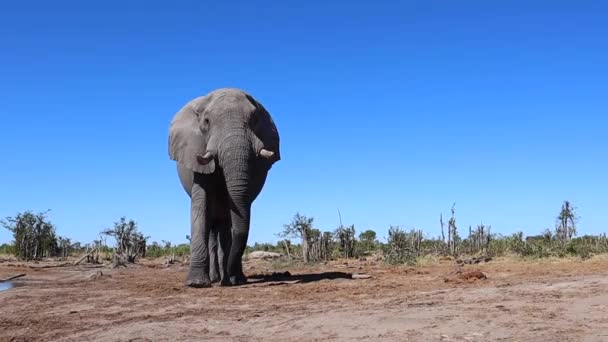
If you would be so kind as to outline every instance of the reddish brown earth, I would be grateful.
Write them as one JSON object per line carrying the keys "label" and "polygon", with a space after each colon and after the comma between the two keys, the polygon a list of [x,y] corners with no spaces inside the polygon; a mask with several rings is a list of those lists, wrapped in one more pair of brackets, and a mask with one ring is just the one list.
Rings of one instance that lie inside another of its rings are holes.
{"label": "reddish brown earth", "polygon": [[[278,268],[266,262],[248,263],[247,275],[288,270],[294,277],[283,279],[268,279],[241,287],[196,289],[182,286],[186,271],[184,266],[166,266],[149,262],[143,266],[118,269],[78,267],[41,268],[45,263],[24,265],[14,262],[0,262],[0,279],[19,273],[27,273],[14,288],[0,292],[0,341],[9,341],[318,341],[336,340],[433,341],[608,341],[608,259],[594,258],[589,260],[570,260],[534,262],[499,260],[484,264],[463,266],[461,273],[454,273],[457,269],[452,261],[437,262],[418,267],[392,267],[353,262],[348,267],[339,263],[314,267]],[[344,274],[323,272],[368,273],[372,279],[352,279],[340,278]],[[486,279],[474,271],[482,272]]]}

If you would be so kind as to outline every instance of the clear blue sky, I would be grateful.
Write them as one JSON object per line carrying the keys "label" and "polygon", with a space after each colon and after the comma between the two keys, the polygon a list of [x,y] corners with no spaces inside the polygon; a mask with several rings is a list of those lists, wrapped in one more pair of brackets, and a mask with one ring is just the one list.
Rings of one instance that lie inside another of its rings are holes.
{"label": "clear blue sky", "polygon": [[[272,168],[266,187],[254,205],[250,241],[276,241],[276,235],[297,211],[315,218],[317,228],[333,231],[338,224],[338,208],[345,224],[355,224],[357,230],[374,229],[384,238],[390,224],[422,229],[430,235],[439,235],[438,214],[448,215],[454,201],[461,233],[477,223],[491,224],[495,232],[536,234],[553,226],[563,200],[572,200],[580,216],[580,233],[608,232],[605,216],[608,202],[608,88],[608,4],[603,1],[372,1],[227,1],[105,1],[5,1],[0,6],[0,180],[0,218],[25,210],[46,211],[60,234],[86,243],[123,215],[136,220],[151,240],[183,242],[189,231],[189,203],[167,153],[168,125],[175,112],[189,100],[219,87],[239,87],[251,93],[271,111],[282,137],[282,160]],[[11,240],[10,232],[0,229],[0,243]]]}

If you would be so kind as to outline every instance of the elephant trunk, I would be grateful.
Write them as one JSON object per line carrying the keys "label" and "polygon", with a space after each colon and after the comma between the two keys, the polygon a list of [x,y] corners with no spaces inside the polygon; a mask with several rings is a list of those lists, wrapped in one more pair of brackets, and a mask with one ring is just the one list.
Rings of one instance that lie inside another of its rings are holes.
{"label": "elephant trunk", "polygon": [[229,276],[239,278],[243,277],[242,270],[242,263],[241,258],[246,247],[250,225],[251,200],[252,188],[251,180],[252,164],[255,157],[255,142],[252,142],[250,136],[242,133],[229,135],[222,141],[219,151],[219,162],[224,174],[227,189],[231,202],[230,212],[232,224],[232,242],[228,259],[228,269],[227,271]]}

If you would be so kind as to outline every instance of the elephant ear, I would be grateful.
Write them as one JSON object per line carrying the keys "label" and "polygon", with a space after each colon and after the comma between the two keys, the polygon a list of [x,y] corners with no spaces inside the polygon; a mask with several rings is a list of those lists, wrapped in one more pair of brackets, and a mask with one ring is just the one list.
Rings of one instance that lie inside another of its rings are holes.
{"label": "elephant ear", "polygon": [[170,159],[177,161],[178,163],[195,172],[209,174],[215,172],[215,160],[212,160],[208,163],[204,165],[198,162],[197,156],[203,156],[207,150],[208,137],[206,137],[200,129],[198,115],[201,115],[208,100],[208,97],[200,97],[186,104],[174,117],[170,125],[169,134],[169,151]]}
{"label": "elephant ear", "polygon": [[278,131],[273,119],[269,113],[262,104],[254,100],[254,103],[256,107],[256,111],[261,123],[256,130],[256,134],[260,139],[263,143],[265,148],[275,153],[272,163],[278,162],[281,158],[280,153],[280,140]]}

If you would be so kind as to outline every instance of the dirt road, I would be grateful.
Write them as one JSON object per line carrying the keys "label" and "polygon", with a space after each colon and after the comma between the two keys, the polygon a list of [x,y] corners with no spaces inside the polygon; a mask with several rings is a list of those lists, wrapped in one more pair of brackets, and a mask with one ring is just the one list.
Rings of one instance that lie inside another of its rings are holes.
{"label": "dirt road", "polygon": [[[178,266],[167,267],[149,263],[145,266],[119,269],[75,267],[33,268],[15,263],[0,263],[0,278],[19,273],[28,273],[21,280],[23,285],[0,292],[0,341],[229,341],[350,341],[354,340],[397,341],[608,341],[608,259],[595,258],[584,261],[579,260],[530,262],[501,260],[465,267],[464,271],[478,270],[487,275],[487,279],[465,281],[457,278],[453,261],[446,261],[422,267],[390,267],[356,262],[349,265],[337,264],[288,270],[294,275],[304,275],[283,280],[269,279],[237,288],[190,289],[182,286],[187,268]],[[248,275],[273,272],[269,263],[260,262],[246,266]],[[336,272],[360,272],[372,275],[373,279],[357,280],[345,278],[345,274]]]}

